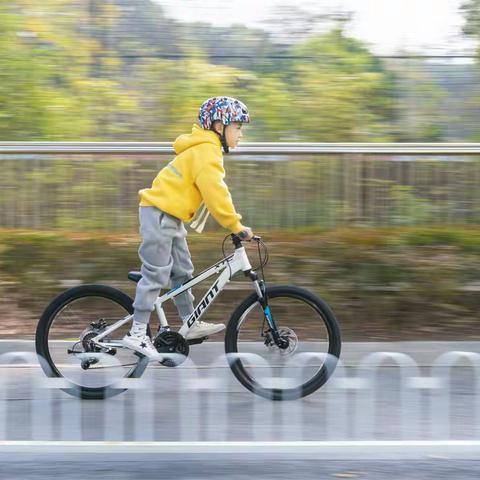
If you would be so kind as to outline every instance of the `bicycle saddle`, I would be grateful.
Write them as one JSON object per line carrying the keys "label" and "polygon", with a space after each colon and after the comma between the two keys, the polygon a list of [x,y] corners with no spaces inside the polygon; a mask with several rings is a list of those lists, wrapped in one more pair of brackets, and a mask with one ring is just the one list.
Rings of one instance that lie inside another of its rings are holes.
{"label": "bicycle saddle", "polygon": [[128,278],[136,283],[142,278],[142,276],[141,272],[133,271],[132,271],[128,273]]}

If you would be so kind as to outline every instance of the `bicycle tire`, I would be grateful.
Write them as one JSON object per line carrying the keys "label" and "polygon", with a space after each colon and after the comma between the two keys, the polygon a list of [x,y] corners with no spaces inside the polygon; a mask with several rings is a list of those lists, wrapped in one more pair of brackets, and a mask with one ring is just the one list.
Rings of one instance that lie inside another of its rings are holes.
{"label": "bicycle tire", "polygon": [[[72,288],[65,291],[52,300],[44,311],[37,325],[35,340],[36,350],[37,354],[44,360],[40,364],[45,374],[49,377],[64,377],[53,360],[51,354],[49,346],[49,332],[52,324],[58,313],[76,300],[93,296],[102,298],[113,301],[131,315],[133,312],[133,300],[126,294],[119,290],[109,286],[93,284],[88,284]],[[68,388],[62,388],[62,390],[74,396],[84,399],[91,399],[93,400],[102,399],[114,396],[128,390],[125,388],[112,388],[108,385],[97,387],[89,387],[69,381],[70,385]],[[138,361],[128,372],[125,376],[127,378],[137,378],[142,375],[148,363],[145,357],[138,357]],[[146,334],[151,335],[149,327]]]}
{"label": "bicycle tire", "polygon": [[326,302],[316,295],[305,289],[289,285],[285,286],[275,286],[267,287],[266,294],[268,299],[280,298],[284,297],[291,298],[305,302],[322,316],[328,335],[328,361],[322,365],[317,374],[298,388],[265,388],[258,384],[248,372],[241,360],[241,357],[235,356],[238,352],[237,338],[241,320],[246,312],[259,301],[257,293],[250,294],[235,310],[228,323],[225,336],[225,351],[228,358],[231,353],[228,363],[234,375],[241,384],[252,392],[270,400],[292,400],[304,397],[311,394],[325,384],[332,374],[335,368],[341,352],[341,337],[340,328],[333,312]]}

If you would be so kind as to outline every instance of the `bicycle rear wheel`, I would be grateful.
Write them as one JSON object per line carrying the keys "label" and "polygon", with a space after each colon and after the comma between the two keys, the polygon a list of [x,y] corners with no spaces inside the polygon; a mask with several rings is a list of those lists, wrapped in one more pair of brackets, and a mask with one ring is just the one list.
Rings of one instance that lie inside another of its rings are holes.
{"label": "bicycle rear wheel", "polygon": [[[44,371],[49,377],[62,377],[72,386],[64,389],[68,393],[86,399],[101,399],[121,393],[125,388],[116,388],[115,384],[124,377],[140,377],[148,363],[148,359],[122,347],[100,350],[89,341],[100,332],[117,321],[133,313],[132,299],[122,292],[111,287],[100,285],[84,285],[67,290],[54,299],[46,308],[38,324],[36,334],[36,351],[44,360],[41,364]],[[130,321],[109,335],[108,341],[119,343],[130,327]],[[86,369],[86,361],[94,359]]]}
{"label": "bicycle rear wheel", "polygon": [[304,289],[291,286],[276,286],[267,288],[266,292],[271,313],[281,338],[286,341],[286,346],[279,348],[272,339],[263,309],[256,293],[252,294],[239,305],[232,315],[226,330],[225,347],[231,369],[236,378],[248,389],[257,395],[274,400],[287,400],[301,398],[314,392],[324,384],[334,371],[341,349],[341,337],[338,323],[332,311],[326,303],[317,296]]}

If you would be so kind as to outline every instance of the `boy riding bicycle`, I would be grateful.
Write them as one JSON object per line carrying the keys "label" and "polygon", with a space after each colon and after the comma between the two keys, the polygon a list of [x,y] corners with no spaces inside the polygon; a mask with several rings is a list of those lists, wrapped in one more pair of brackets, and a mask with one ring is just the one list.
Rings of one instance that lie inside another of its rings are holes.
{"label": "boy riding bicycle", "polygon": [[[179,136],[173,144],[177,156],[159,172],[151,187],[140,191],[140,204],[139,213],[142,242],[139,249],[142,278],[137,284],[132,327],[122,341],[124,345],[153,359],[158,359],[159,355],[147,333],[147,327],[154,304],[161,290],[171,283],[172,287],[180,285],[192,278],[193,267],[186,239],[187,232],[182,222],[192,222],[190,226],[200,233],[210,212],[220,225],[245,240],[250,240],[253,236],[252,230],[241,223],[241,215],[236,212],[227,186],[224,181],[225,173],[223,165],[222,146],[225,153],[237,146],[242,134],[242,125],[250,121],[247,107],[240,101],[230,97],[213,97],[203,103],[199,111],[199,125],[193,125],[192,133]],[[186,335],[187,339],[202,338],[222,331],[226,325],[197,321]],[[175,298],[175,304],[182,321],[186,322],[193,312],[193,294],[188,290]]]}

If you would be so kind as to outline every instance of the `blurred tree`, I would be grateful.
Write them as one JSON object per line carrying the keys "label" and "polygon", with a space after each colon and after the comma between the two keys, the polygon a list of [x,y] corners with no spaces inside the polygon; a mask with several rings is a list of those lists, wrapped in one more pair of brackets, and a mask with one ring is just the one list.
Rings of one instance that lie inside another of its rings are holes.
{"label": "blurred tree", "polygon": [[85,20],[85,9],[75,0],[47,0],[39,8],[35,1],[17,0],[0,6],[0,53],[0,115],[6,120],[0,123],[0,137],[10,140],[64,139],[107,139],[111,132],[121,133],[129,129],[117,118],[135,110],[135,98],[122,94],[117,80],[91,77],[92,57],[101,49],[101,45],[90,37],[79,34],[77,30]]}
{"label": "blurred tree", "polygon": [[135,61],[137,56],[174,55],[181,54],[185,37],[181,25],[165,16],[161,5],[151,0],[89,0],[89,6],[90,12],[89,25],[85,25],[85,32],[103,45],[102,56],[108,55],[120,57],[128,67]]}
{"label": "blurred tree", "polygon": [[335,29],[329,33],[311,38],[291,48],[294,56],[309,57],[310,60],[292,60],[290,67],[287,71],[288,81],[292,86],[293,103],[290,116],[292,124],[297,126],[299,140],[322,141],[386,141],[391,139],[389,122],[394,118],[395,110],[392,101],[394,90],[392,78],[384,68],[380,60],[374,57],[361,42],[347,37],[343,33],[342,29]]}
{"label": "blurred tree", "polygon": [[[467,36],[480,41],[480,0],[468,0],[460,7],[465,17],[466,21],[463,27],[463,33]],[[475,88],[473,95],[470,95],[466,104],[469,109],[477,114],[480,104],[480,95]],[[480,141],[480,129],[477,128],[470,136],[470,141]],[[477,50],[477,59],[480,60],[480,43],[478,43]],[[476,117],[477,123],[478,125],[478,120]]]}
{"label": "blurred tree", "polygon": [[269,32],[256,28],[248,28],[242,25],[233,25],[229,27],[216,27],[210,24],[197,22],[189,24],[182,24],[179,28],[186,44],[191,43],[192,39],[200,46],[212,64],[222,64],[241,69],[262,72],[271,71],[276,68],[275,62],[272,62],[272,58],[279,54],[277,46],[271,41]]}
{"label": "blurred tree", "polygon": [[30,137],[42,138],[48,130],[50,116],[44,96],[50,92],[45,92],[38,86],[37,79],[46,77],[46,66],[37,61],[28,46],[37,43],[37,32],[24,27],[21,16],[7,4],[1,3],[0,9],[0,138],[7,140],[26,140]]}
{"label": "blurred tree", "polygon": [[331,12],[309,14],[292,5],[284,5],[270,20],[274,33],[237,25],[230,28],[220,28],[201,23],[185,24],[167,18],[159,4],[149,0],[44,0],[40,5],[33,0],[13,0],[0,6],[0,137],[11,140],[118,139],[171,140],[195,120],[199,103],[206,97],[217,94],[228,94],[240,97],[250,105],[255,122],[248,131],[247,139],[276,141],[281,140],[333,141],[432,140],[442,139],[443,131],[437,122],[441,92],[426,75],[403,75],[373,56],[364,44],[345,35],[344,26],[350,16]]}
{"label": "blurred tree", "polygon": [[480,0],[468,0],[462,4],[460,8],[463,13],[465,17],[466,21],[463,27],[463,31],[465,35],[480,39]]}
{"label": "blurred tree", "polygon": [[[336,31],[306,41],[294,47],[288,69],[278,73],[267,74],[212,64],[201,58],[201,50],[195,49],[196,57],[185,60],[147,60],[136,73],[146,100],[144,114],[151,117],[144,126],[147,130],[149,123],[155,130],[148,133],[168,138],[183,131],[186,125],[195,121],[199,104],[202,100],[211,96],[228,94],[238,96],[250,106],[253,123],[247,130],[249,140],[304,140],[333,141],[339,139],[347,140],[388,139],[388,122],[394,113],[390,101],[393,93],[389,75],[382,70],[381,63],[356,41],[345,38],[340,32]],[[310,60],[306,61],[300,57],[309,56]]]}
{"label": "blurred tree", "polygon": [[433,76],[433,70],[422,60],[410,59],[401,61],[394,61],[386,59],[387,69],[395,75],[395,90],[397,110],[397,116],[393,123],[394,139],[401,142],[438,142],[445,138],[446,132],[446,126],[453,116],[453,111],[445,109],[443,103],[447,92]]}
{"label": "blurred tree", "polygon": [[242,78],[248,78],[249,74],[229,66],[211,64],[201,57],[201,51],[191,46],[190,51],[192,58],[177,60],[151,59],[143,62],[136,70],[137,79],[144,94],[143,110],[144,118],[148,120],[143,124],[144,132],[154,138],[171,139],[177,135],[185,132],[196,120],[200,104],[204,99],[218,95],[235,95],[241,97],[237,82],[242,82]]}
{"label": "blurred tree", "polygon": [[308,10],[291,3],[281,3],[274,6],[264,23],[268,31],[272,32],[272,37],[274,42],[289,46],[293,43],[304,41],[310,37],[324,34],[333,29],[338,28],[342,29],[354,17],[351,12],[325,5],[320,2],[317,5],[311,5]]}

